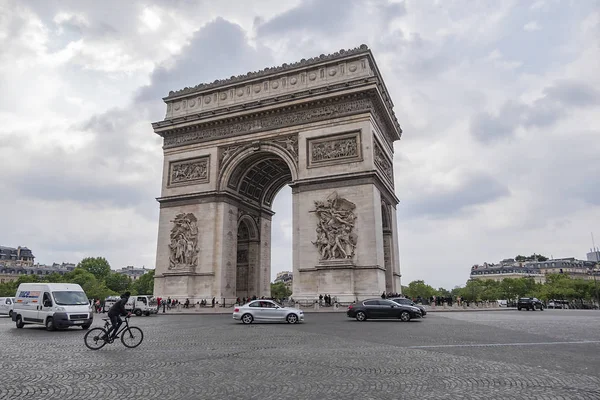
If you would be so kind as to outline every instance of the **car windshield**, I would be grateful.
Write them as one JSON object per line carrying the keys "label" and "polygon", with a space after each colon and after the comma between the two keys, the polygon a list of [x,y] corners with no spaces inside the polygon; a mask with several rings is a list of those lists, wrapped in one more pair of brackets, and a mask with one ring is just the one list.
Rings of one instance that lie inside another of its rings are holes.
{"label": "car windshield", "polygon": [[58,291],[53,293],[54,298],[56,305],[88,305],[88,300],[84,292],[78,291]]}

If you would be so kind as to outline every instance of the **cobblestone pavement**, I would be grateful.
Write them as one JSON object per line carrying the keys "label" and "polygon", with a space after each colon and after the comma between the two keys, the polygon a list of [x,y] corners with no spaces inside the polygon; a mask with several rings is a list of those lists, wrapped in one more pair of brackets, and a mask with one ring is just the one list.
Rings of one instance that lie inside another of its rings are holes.
{"label": "cobblestone pavement", "polygon": [[9,319],[0,316],[0,399],[323,399],[600,399],[600,311],[548,310],[543,312],[491,312],[430,314],[423,320],[404,323],[397,321],[370,321],[359,323],[341,314],[308,314],[304,324],[255,324],[244,326],[225,315],[175,315],[132,318],[131,323],[144,329],[145,340],[137,349],[127,349],[119,342],[97,351],[88,350],[83,343],[84,331],[72,328],[66,331],[48,332],[41,328],[27,326],[19,331]]}

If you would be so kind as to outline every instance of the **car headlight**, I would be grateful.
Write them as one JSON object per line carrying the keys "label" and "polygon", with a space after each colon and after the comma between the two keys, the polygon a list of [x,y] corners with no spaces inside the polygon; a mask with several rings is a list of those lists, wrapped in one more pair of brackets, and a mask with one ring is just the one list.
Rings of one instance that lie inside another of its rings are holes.
{"label": "car headlight", "polygon": [[65,311],[67,310],[63,307],[59,306],[60,307],[56,307],[56,311]]}

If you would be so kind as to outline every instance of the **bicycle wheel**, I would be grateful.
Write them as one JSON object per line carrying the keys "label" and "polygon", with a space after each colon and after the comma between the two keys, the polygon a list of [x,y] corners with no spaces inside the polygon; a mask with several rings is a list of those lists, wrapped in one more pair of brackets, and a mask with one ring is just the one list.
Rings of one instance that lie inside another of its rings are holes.
{"label": "bicycle wheel", "polygon": [[137,327],[130,327],[126,329],[121,333],[121,340],[124,346],[130,348],[134,348],[138,346],[142,343],[144,335],[141,329]]}
{"label": "bicycle wheel", "polygon": [[84,342],[87,347],[92,350],[98,350],[104,346],[107,342],[104,338],[106,335],[106,330],[100,327],[89,330],[84,337]]}

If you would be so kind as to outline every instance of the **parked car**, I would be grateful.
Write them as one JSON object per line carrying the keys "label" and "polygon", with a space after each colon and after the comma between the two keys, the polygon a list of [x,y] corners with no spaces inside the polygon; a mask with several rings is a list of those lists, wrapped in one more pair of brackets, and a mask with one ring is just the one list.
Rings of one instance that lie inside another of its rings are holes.
{"label": "parked car", "polygon": [[393,301],[399,304],[408,305],[419,308],[421,312],[423,318],[427,313],[424,307],[415,303],[410,299],[406,298],[390,298],[389,300]]}
{"label": "parked car", "polygon": [[355,318],[359,321],[364,321],[368,319],[389,319],[396,318],[406,322],[413,318],[421,318],[422,314],[419,308],[409,305],[399,304],[394,301],[385,299],[366,299],[366,300],[348,305],[347,316],[351,318]]}
{"label": "parked car", "polygon": [[14,297],[0,297],[0,315],[7,315],[10,317],[12,317],[14,302],[15,301]]}
{"label": "parked car", "polygon": [[293,324],[305,321],[304,320],[304,314],[302,310],[291,308],[283,307],[274,301],[270,300],[255,300],[240,306],[235,306],[233,313],[233,320],[240,320],[245,324],[250,324],[254,321],[275,322],[285,322]]}
{"label": "parked car", "polygon": [[22,283],[17,290],[12,316],[17,328],[22,328],[27,324],[36,324],[45,326],[47,330],[51,331],[72,326],[80,326],[85,330],[89,328],[93,321],[93,314],[86,295],[80,285],[71,283]]}
{"label": "parked car", "polygon": [[539,299],[535,298],[519,298],[517,305],[517,308],[519,311],[523,309],[536,311],[534,310],[536,309],[540,309],[538,310],[543,311],[544,307],[542,302]]}

